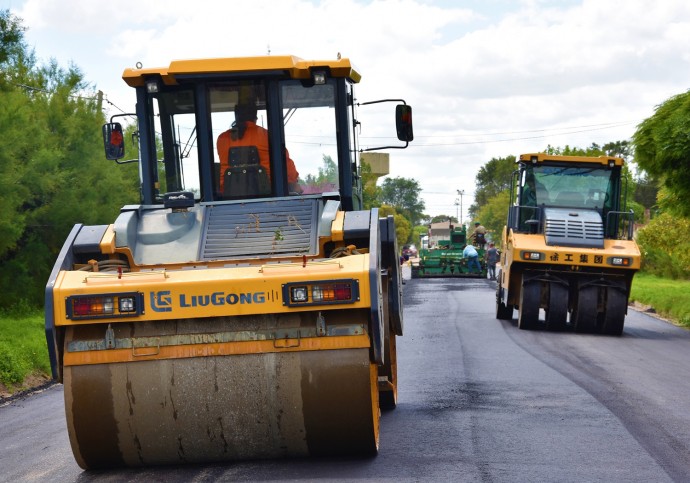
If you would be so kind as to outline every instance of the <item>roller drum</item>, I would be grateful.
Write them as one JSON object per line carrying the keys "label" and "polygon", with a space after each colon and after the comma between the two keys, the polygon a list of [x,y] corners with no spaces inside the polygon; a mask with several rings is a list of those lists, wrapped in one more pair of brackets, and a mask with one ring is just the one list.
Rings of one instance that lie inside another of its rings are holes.
{"label": "roller drum", "polygon": [[370,362],[369,350],[365,348],[283,352],[154,360],[66,366],[64,371],[65,403],[69,437],[76,460],[82,468],[170,464],[312,455],[329,455],[353,453],[374,453],[378,450],[379,416],[376,365]]}

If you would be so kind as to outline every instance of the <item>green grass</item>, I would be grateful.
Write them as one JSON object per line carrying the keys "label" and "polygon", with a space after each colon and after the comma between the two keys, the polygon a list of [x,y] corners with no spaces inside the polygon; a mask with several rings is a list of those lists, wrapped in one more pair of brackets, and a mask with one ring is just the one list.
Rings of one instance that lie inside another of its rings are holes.
{"label": "green grass", "polygon": [[50,375],[50,366],[44,329],[44,319],[42,311],[34,311],[30,313],[18,315],[4,313],[0,315],[0,384],[4,385],[10,392],[21,389],[26,377],[30,375]]}
{"label": "green grass", "polygon": [[690,281],[669,279],[643,273],[639,273],[634,276],[630,299],[652,307],[660,315],[673,321],[679,325],[690,327]]}

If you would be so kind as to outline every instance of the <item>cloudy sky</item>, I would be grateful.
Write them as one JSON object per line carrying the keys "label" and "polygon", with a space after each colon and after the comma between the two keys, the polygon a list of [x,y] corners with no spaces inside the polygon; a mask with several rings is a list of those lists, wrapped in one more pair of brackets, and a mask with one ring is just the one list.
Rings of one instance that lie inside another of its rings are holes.
{"label": "cloudy sky", "polygon": [[195,2],[176,0],[120,0],[113,2],[86,0],[0,0],[0,7],[20,16],[26,29],[26,40],[41,61],[55,59],[64,67],[73,62],[95,89],[101,89],[109,101],[109,114],[133,110],[133,93],[120,78],[124,69],[140,62],[146,67],[166,66],[172,59],[287,54],[309,59],[350,58],[363,77],[356,94],[360,101],[394,97],[403,98],[414,107],[415,140],[407,150],[391,150],[391,175],[418,179],[429,215],[457,215],[457,190],[463,190],[464,218],[473,199],[476,171],[491,158],[543,150],[548,145],[581,147],[630,138],[639,122],[653,114],[655,107],[671,96],[687,91],[690,83],[690,3],[686,0],[454,0],[199,0]]}

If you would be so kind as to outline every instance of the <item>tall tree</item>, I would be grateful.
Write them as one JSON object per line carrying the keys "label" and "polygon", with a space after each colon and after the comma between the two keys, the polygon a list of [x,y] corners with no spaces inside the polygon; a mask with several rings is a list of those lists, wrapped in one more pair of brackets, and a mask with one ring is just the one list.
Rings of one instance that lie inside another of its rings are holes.
{"label": "tall tree", "polygon": [[0,65],[1,65],[17,55],[18,52],[24,49],[23,40],[23,33],[25,29],[22,26],[19,19],[10,13],[9,10],[0,10]]}
{"label": "tall tree", "polygon": [[378,177],[372,173],[371,166],[365,162],[361,163],[360,171],[362,186],[363,208],[367,210],[381,205],[380,196],[380,189],[376,184]]}
{"label": "tall tree", "polygon": [[134,164],[121,169],[103,159],[100,127],[104,120],[93,94],[75,65],[63,70],[54,60],[43,66],[36,65],[33,53],[27,49],[23,39],[23,29],[15,18],[2,11],[0,26],[0,38],[12,40],[12,45],[3,45],[0,66],[3,73],[0,88],[0,130],[4,144],[0,150],[0,190],[3,194],[3,208],[0,212],[0,306],[7,306],[22,300],[41,305],[46,281],[57,254],[67,234],[75,223],[104,224],[112,222],[122,205],[137,201],[137,168]]}
{"label": "tall tree", "polygon": [[501,244],[502,231],[506,223],[510,201],[510,190],[505,190],[491,197],[479,210],[477,214],[477,218],[487,230],[489,234],[487,237],[497,244]]}
{"label": "tall tree", "polygon": [[658,179],[664,187],[664,196],[660,198],[660,205],[670,212],[690,217],[690,165],[688,161],[690,157],[690,91],[670,98],[656,108],[655,113],[641,123],[633,136],[633,141],[636,160],[639,166],[653,177]]}
{"label": "tall tree", "polygon": [[322,158],[323,164],[322,166],[318,168],[318,175],[309,174],[304,178],[303,183],[311,187],[316,191],[329,191],[337,188],[338,182],[338,169],[337,165],[329,155],[324,154]]}
{"label": "tall tree", "polygon": [[410,222],[412,226],[417,225],[422,218],[425,207],[424,201],[420,198],[421,188],[417,180],[407,178],[398,177],[384,179],[381,188],[381,201],[394,207],[397,212],[405,216]]}
{"label": "tall tree", "polygon": [[396,212],[395,207],[388,205],[383,205],[379,207],[379,217],[386,217],[393,214],[396,233],[396,238],[399,249],[411,239],[412,229],[409,221],[402,215]]}
{"label": "tall tree", "polygon": [[469,208],[469,214],[471,218],[476,218],[481,207],[487,203],[492,198],[498,194],[510,188],[512,174],[517,168],[515,156],[509,156],[502,158],[493,158],[480,168],[475,180],[475,195],[474,202]]}

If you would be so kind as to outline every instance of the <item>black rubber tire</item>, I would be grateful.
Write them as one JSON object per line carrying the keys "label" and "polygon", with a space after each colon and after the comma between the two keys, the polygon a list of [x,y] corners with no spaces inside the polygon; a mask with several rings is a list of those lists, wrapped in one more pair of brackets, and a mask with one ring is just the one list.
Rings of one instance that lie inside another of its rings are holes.
{"label": "black rubber tire", "polygon": [[500,320],[512,320],[513,316],[513,305],[507,305],[502,302],[502,286],[498,282],[496,293],[496,318]]}
{"label": "black rubber tire", "polygon": [[545,319],[546,325],[546,329],[552,331],[563,331],[567,326],[568,292],[568,287],[560,283],[552,282],[548,284],[549,293]]}
{"label": "black rubber tire", "polygon": [[523,282],[521,292],[519,310],[518,327],[523,330],[532,330],[537,324],[539,319],[540,299],[541,283],[537,281],[532,281],[528,282]]}
{"label": "black rubber tire", "polygon": [[580,287],[577,294],[577,299],[572,318],[575,331],[581,333],[596,333],[597,325],[598,286],[588,286],[586,287]]}
{"label": "black rubber tire", "polygon": [[624,291],[615,287],[609,287],[607,290],[607,297],[601,332],[608,335],[615,335],[620,336],[623,331],[624,324],[627,307],[627,296]]}

